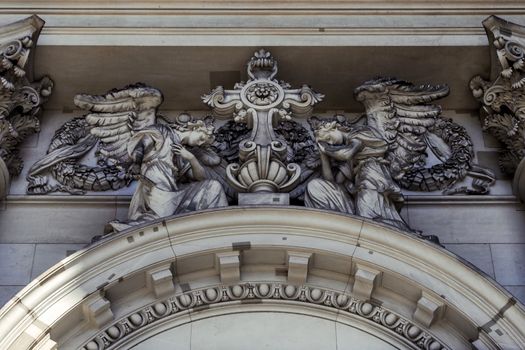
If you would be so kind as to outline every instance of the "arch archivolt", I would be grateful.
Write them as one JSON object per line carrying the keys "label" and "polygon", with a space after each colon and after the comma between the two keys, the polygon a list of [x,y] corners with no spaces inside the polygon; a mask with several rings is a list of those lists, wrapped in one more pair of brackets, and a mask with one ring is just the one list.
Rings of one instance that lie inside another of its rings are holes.
{"label": "arch archivolt", "polygon": [[205,318],[254,312],[279,312],[328,319],[356,327],[403,349],[471,349],[472,345],[489,349],[519,349],[525,342],[525,314],[520,304],[493,282],[442,248],[411,235],[355,217],[305,208],[275,207],[242,208],[236,207],[194,213],[148,224],[100,241],[64,260],[34,281],[15,297],[0,313],[4,320],[0,325],[0,347],[7,349],[27,348],[102,349],[125,349],[162,331]]}

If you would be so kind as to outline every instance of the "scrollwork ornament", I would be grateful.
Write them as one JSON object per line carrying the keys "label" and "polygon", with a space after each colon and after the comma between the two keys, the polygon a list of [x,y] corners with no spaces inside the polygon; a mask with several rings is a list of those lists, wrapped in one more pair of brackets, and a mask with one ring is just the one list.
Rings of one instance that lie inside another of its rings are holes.
{"label": "scrollwork ornament", "polygon": [[488,132],[501,142],[505,149],[500,153],[499,163],[501,170],[509,175],[513,175],[525,152],[525,70],[525,27],[509,22],[492,15],[483,22],[489,40],[490,48],[497,59],[492,61],[492,67],[493,75],[490,80],[486,80],[479,76],[472,78],[469,85],[474,97],[480,101],[482,105],[481,115],[483,119],[484,130]]}
{"label": "scrollwork ornament", "polygon": [[251,133],[243,139],[235,142],[239,147],[239,163],[230,164],[227,170],[228,180],[233,187],[241,192],[284,192],[292,189],[298,182],[300,178],[301,167],[287,163],[287,146],[276,134],[276,127],[281,120],[289,121],[295,116],[309,116],[314,106],[322,100],[324,96],[315,92],[306,85],[299,89],[291,89],[289,84],[277,80],[276,76],[278,72],[277,61],[269,52],[261,49],[247,62],[247,72],[249,79],[246,83],[236,84],[233,90],[225,90],[221,87],[217,87],[208,95],[203,96],[203,102],[213,109],[214,114],[220,117],[232,116],[235,122],[246,124]]}
{"label": "scrollwork ornament", "polygon": [[[6,26],[0,29],[9,33],[10,40],[0,44],[0,155],[8,170],[8,174],[3,174],[10,177],[17,176],[22,170],[23,162],[19,155],[17,146],[30,135],[39,131],[39,117],[44,103],[50,95],[53,87],[53,82],[48,77],[44,77],[40,80],[32,81],[31,72],[26,71],[26,65],[33,50],[40,31],[44,23],[40,18],[35,16]],[[0,188],[0,197],[4,196],[6,188]],[[18,30],[21,38],[12,39]],[[31,29],[29,36],[26,29],[28,24]]]}

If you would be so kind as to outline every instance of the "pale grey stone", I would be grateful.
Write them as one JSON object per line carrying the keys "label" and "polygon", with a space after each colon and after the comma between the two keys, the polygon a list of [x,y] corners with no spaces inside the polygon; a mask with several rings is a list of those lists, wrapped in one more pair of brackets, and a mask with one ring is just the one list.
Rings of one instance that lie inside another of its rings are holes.
{"label": "pale grey stone", "polygon": [[0,244],[0,285],[23,285],[29,283],[34,254],[35,244]]}
{"label": "pale grey stone", "polygon": [[491,244],[491,249],[493,258],[495,277],[497,281],[503,285],[525,285],[525,244]]}
{"label": "pale grey stone", "polygon": [[52,266],[73,253],[85,247],[85,244],[37,244],[36,246],[33,267],[31,273],[31,279],[34,279]]}
{"label": "pale grey stone", "polygon": [[411,227],[423,231],[427,234],[437,235],[443,244],[454,243],[525,243],[524,229],[525,225],[525,218],[522,205],[507,203],[481,204],[473,203],[450,206],[435,204],[431,205],[425,204],[420,205],[409,203],[408,208],[408,215]]}
{"label": "pale grey stone", "polygon": [[23,285],[11,285],[9,286],[0,286],[0,308],[6,304],[14,295],[24,287]]}
{"label": "pale grey stone", "polygon": [[6,211],[0,211],[0,243],[67,243],[78,244],[91,242],[92,237],[103,232],[105,224],[109,221],[114,220],[116,211],[114,200],[98,202],[86,200],[84,204],[80,201],[76,202],[52,203],[30,202],[8,202]]}
{"label": "pale grey stone", "polygon": [[289,205],[290,202],[289,193],[238,193],[238,205]]}
{"label": "pale grey stone", "polygon": [[489,244],[446,244],[445,247],[450,251],[456,254],[462,258],[466,260],[485,273],[494,278],[494,269],[492,261],[492,257]]}

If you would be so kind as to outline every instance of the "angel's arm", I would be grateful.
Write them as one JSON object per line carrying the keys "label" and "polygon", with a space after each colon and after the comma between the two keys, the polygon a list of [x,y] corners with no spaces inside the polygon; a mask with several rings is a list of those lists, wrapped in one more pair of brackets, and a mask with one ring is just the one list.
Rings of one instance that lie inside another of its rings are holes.
{"label": "angel's arm", "polygon": [[178,144],[173,146],[173,152],[189,162],[190,163],[192,176],[196,181],[201,181],[206,179],[206,174],[204,168],[194,154],[187,150],[184,146]]}
{"label": "angel's arm", "polygon": [[326,153],[326,150],[322,144],[318,143],[319,152],[321,164],[323,178],[328,181],[334,181],[334,176],[331,167],[331,163],[330,159]]}
{"label": "angel's arm", "polygon": [[328,181],[334,181],[334,176],[331,167],[331,163],[329,158],[322,150],[320,153],[320,157],[322,169],[322,174],[324,179]]}
{"label": "angel's arm", "polygon": [[354,156],[362,149],[363,143],[360,139],[351,139],[348,144],[347,147],[340,149],[336,151],[326,151],[327,155],[339,161],[351,161]]}

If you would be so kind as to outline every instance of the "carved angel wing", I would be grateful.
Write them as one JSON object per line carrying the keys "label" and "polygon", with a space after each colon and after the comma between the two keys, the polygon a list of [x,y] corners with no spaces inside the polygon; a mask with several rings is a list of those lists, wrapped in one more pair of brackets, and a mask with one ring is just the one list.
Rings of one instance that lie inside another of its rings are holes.
{"label": "carved angel wing", "polygon": [[428,143],[427,137],[430,130],[434,127],[441,112],[441,107],[430,103],[449,94],[449,88],[445,85],[439,85],[435,86],[427,85],[416,86],[408,82],[390,78],[381,78],[366,82],[354,90],[355,98],[365,106],[368,125],[376,129],[387,142],[389,146],[388,159],[390,163],[390,169],[394,178],[399,180],[409,171],[415,168],[424,166],[426,157],[425,151]]}
{"label": "carved angel wing", "polygon": [[92,95],[82,94],[75,96],[74,101],[75,105],[91,112],[85,116],[87,124],[91,127],[89,132],[100,140],[97,156],[100,163],[112,165],[126,163],[128,159],[127,145],[135,131],[143,129],[156,123],[156,112],[163,99],[162,93],[157,89],[138,83],[126,87],[122,89],[111,90],[106,95]]}
{"label": "carved angel wing", "polygon": [[[416,86],[407,82],[390,78],[380,78],[380,79],[368,81],[354,91],[357,100],[363,103],[365,107],[368,125],[376,129],[387,142],[389,146],[387,157],[390,163],[390,172],[403,188],[415,191],[428,191],[443,190],[447,193],[486,194],[494,183],[495,178],[492,172],[473,163],[474,155],[472,141],[464,128],[450,119],[441,117],[441,107],[430,103],[449,94],[449,88],[445,85],[424,85]],[[425,168],[427,147],[441,163]],[[467,176],[473,177],[472,188],[464,187],[452,189],[452,187]]]}

